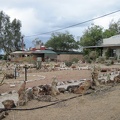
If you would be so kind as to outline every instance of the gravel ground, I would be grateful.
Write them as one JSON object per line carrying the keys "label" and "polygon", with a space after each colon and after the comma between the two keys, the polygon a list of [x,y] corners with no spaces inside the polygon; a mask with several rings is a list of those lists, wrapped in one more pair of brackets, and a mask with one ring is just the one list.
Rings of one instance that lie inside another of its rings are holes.
{"label": "gravel ground", "polygon": [[[62,102],[55,105],[40,109],[29,111],[9,111],[9,115],[3,120],[120,120],[120,113],[119,115],[120,109],[120,85],[113,87],[112,86],[111,90],[95,93],[81,97],[78,97],[65,102]],[[50,84],[52,80],[52,77],[55,76],[57,77],[58,81],[66,81],[71,80],[90,79],[91,77],[91,71],[89,70],[62,70],[62,71],[42,72],[33,73],[33,72],[28,74],[28,81],[33,80],[33,81],[27,83],[27,87],[37,86],[41,84]],[[29,101],[27,105],[19,108],[29,108],[41,106],[49,104],[51,104],[51,102],[42,102],[35,100],[31,100],[33,101]],[[18,90],[20,83],[19,84],[17,83],[15,87],[10,87],[10,84],[4,84],[4,85],[0,87],[0,93],[6,92],[14,90]],[[67,94],[62,94],[58,96],[59,101],[60,100],[76,96],[76,94],[72,94],[66,93]],[[20,77],[22,78],[17,78],[14,83],[17,81],[21,82],[24,78]],[[43,79],[38,79],[38,78],[37,75],[46,77]],[[11,82],[13,85],[13,80],[4,80],[7,82]],[[119,67],[118,65],[114,66],[109,66],[112,68]],[[34,81],[36,78],[38,80]],[[102,66],[105,67],[109,67],[107,66]]]}
{"label": "gravel ground", "polygon": [[[93,94],[87,95],[82,97],[78,97],[74,99],[72,99],[68,101],[59,103],[55,105],[47,107],[40,109],[29,111],[10,111],[9,114],[4,120],[120,120],[120,113],[119,115],[120,109],[120,86],[117,86],[106,92],[95,93]],[[29,102],[28,103],[26,106],[20,108],[29,108],[41,106],[46,105],[51,103],[47,102],[39,102],[35,100],[33,100]],[[73,94],[65,93],[67,94],[62,94],[57,97],[60,99],[60,100],[71,97],[76,96]]]}
{"label": "gravel ground", "polygon": [[[43,84],[51,84],[52,80],[53,77],[56,76],[59,82],[60,81],[76,80],[85,79],[90,79],[91,77],[91,71],[89,70],[63,70],[59,71],[56,71],[46,72],[28,73],[28,81],[31,81],[27,83],[27,87],[31,87],[36,86]],[[5,80],[6,83],[10,83],[9,84],[5,84],[1,86],[0,87],[0,93],[8,92],[14,90],[18,90],[21,83],[22,81],[23,83],[24,78],[24,74],[21,74],[22,77],[18,77],[17,79],[11,79]],[[10,85],[14,84],[15,82],[15,87],[11,87]]]}

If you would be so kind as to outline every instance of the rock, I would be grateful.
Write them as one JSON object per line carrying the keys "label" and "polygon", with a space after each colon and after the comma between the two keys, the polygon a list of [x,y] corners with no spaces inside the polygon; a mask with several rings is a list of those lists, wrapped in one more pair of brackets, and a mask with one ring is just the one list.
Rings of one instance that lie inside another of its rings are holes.
{"label": "rock", "polygon": [[8,93],[6,91],[5,93],[1,93],[1,96],[7,95]]}
{"label": "rock", "polygon": [[25,93],[26,84],[25,80],[21,85],[18,91],[19,98],[20,97],[22,93],[23,94],[24,91]]}
{"label": "rock", "polygon": [[53,81],[51,85],[51,95],[54,96],[61,94],[60,93],[57,87],[57,82],[56,78],[53,78]]}
{"label": "rock", "polygon": [[0,109],[0,113],[2,113],[4,111]]}
{"label": "rock", "polygon": [[12,94],[12,91],[9,91],[8,94]]}
{"label": "rock", "polygon": [[79,87],[79,85],[71,85],[67,87],[67,91],[71,93],[73,93],[75,89]]}
{"label": "rock", "polygon": [[107,68],[103,68],[102,67],[101,72],[107,72]]}
{"label": "rock", "polygon": [[6,100],[1,103],[4,105],[5,109],[10,109],[16,107],[14,101],[12,100]]}
{"label": "rock", "polygon": [[114,77],[114,83],[117,84],[115,83],[120,83],[120,74]]}
{"label": "rock", "polygon": [[64,88],[58,88],[59,92],[61,93],[65,93],[66,89]]}
{"label": "rock", "polygon": [[5,78],[8,79],[13,79],[14,78],[14,74],[5,74]]}
{"label": "rock", "polygon": [[91,80],[86,80],[85,82],[81,83],[81,85],[76,89],[74,91],[75,94],[84,94],[92,85],[92,84]]}
{"label": "rock", "polygon": [[5,117],[4,111],[3,113],[0,113],[0,120],[4,119]]}
{"label": "rock", "polygon": [[25,88],[26,86],[26,82],[24,80],[24,84],[23,82],[18,91],[18,105],[20,106],[24,106],[22,105],[26,104],[27,101]]}
{"label": "rock", "polygon": [[33,99],[33,89],[32,88],[28,88],[26,91],[26,97],[27,101],[29,101]]}
{"label": "rock", "polygon": [[50,102],[51,102],[51,96],[49,95],[39,95],[37,98],[37,100],[41,101]]}
{"label": "rock", "polygon": [[35,86],[32,88],[33,94],[33,98],[36,99],[39,94],[40,88]]}
{"label": "rock", "polygon": [[15,87],[15,84],[10,84],[11,89],[12,88]]}
{"label": "rock", "polygon": [[22,106],[26,105],[26,101],[24,100],[20,100],[17,102],[17,106]]}

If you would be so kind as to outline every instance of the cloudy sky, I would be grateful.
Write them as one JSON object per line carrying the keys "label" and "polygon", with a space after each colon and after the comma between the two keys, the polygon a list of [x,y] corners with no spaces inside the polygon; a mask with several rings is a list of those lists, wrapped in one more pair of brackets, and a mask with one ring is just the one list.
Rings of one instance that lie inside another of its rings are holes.
{"label": "cloudy sky", "polygon": [[[22,24],[22,26],[21,30],[23,35],[25,35],[24,41],[25,41],[27,47],[31,47],[32,45],[32,39],[33,41],[36,37],[37,38],[41,39],[44,43],[50,38],[51,34],[47,34],[39,35],[39,34],[51,31],[62,28],[79,23],[91,19],[116,11],[120,9],[119,0],[0,0],[0,10],[5,12],[5,14],[9,15],[12,21],[15,18],[20,20]],[[70,31],[69,32],[74,35],[75,39],[78,40],[88,26],[90,26],[92,22],[93,23],[97,25],[99,25],[105,28],[105,29],[109,27],[108,26],[111,20],[117,21],[120,17],[120,12],[113,14],[100,19],[77,26],[67,29],[58,32]],[[37,36],[32,36],[32,35],[36,35]],[[27,36],[31,36],[32,37],[27,37]]]}

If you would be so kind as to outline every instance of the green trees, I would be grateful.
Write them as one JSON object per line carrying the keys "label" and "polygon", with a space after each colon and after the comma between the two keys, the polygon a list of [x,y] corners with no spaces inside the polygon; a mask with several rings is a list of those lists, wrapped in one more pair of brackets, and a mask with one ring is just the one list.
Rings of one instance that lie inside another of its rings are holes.
{"label": "green trees", "polygon": [[19,20],[15,19],[11,22],[10,21],[10,17],[1,11],[0,14],[0,44],[1,42],[0,46],[0,50],[2,50],[7,54],[8,54],[13,51],[18,50],[20,50],[22,42],[21,40],[22,36],[20,30],[21,26],[21,22]]}
{"label": "green trees", "polygon": [[101,43],[103,36],[102,37],[102,32],[103,28],[97,25],[92,24],[92,26],[90,27],[88,27],[87,31],[86,29],[83,35],[80,40],[80,45],[83,46],[94,46],[99,44],[100,43]]}
{"label": "green trees", "polygon": [[38,38],[35,38],[32,42],[34,45],[35,46],[39,45],[40,46],[44,45],[42,41]]}
{"label": "green trees", "polygon": [[120,20],[119,20],[116,22],[115,22],[112,20],[109,25],[109,28],[107,29],[103,32],[103,36],[104,38],[108,38],[112,36],[116,35],[120,33]]}
{"label": "green trees", "polygon": [[[109,28],[105,30],[101,27],[97,25],[92,24],[92,26],[85,30],[85,33],[84,31],[83,35],[80,40],[80,45],[84,47],[85,46],[96,46],[101,44],[103,39],[106,38],[108,38],[115,35],[119,34],[120,30],[120,20],[117,21],[119,22],[115,22],[113,21],[109,24]],[[96,58],[101,55],[101,50],[98,48],[94,48],[96,49],[84,49],[83,51],[84,57],[88,62],[95,61]],[[106,53],[106,58],[110,57],[110,51],[109,49]]]}
{"label": "green trees", "polygon": [[47,41],[45,45],[47,47],[51,47],[55,50],[61,50],[66,51],[76,49],[80,48],[79,47],[78,43],[75,41],[73,35],[72,35],[68,32],[64,32],[66,33],[53,33],[50,39],[50,40]]}
{"label": "green trees", "polygon": [[87,28],[89,29],[86,29],[82,36],[80,40],[80,45],[83,46],[92,46],[99,45],[102,41],[102,39],[111,37],[112,36],[116,35],[120,33],[120,20],[116,21],[118,22],[111,21],[109,25],[109,28],[104,30],[103,28],[97,25],[92,24],[92,26],[90,27]]}

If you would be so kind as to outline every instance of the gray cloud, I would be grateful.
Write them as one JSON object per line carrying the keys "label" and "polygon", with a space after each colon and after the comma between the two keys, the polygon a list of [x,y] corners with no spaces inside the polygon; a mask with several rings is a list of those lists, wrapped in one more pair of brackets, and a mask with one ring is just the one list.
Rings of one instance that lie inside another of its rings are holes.
{"label": "gray cloud", "polygon": [[[22,33],[27,36],[46,32],[61,28],[62,28],[75,24],[100,16],[119,9],[119,0],[111,0],[107,1],[103,0],[57,0],[14,0],[7,1],[9,0],[5,0],[0,2],[0,10],[2,10],[11,17],[11,20],[15,18],[19,19],[22,23]],[[82,32],[93,22],[91,22],[77,26],[73,28],[65,29],[67,30],[76,37],[82,35]],[[115,14],[110,16],[103,18],[99,20],[93,21],[96,24],[107,27],[109,23],[112,19],[119,19],[120,15],[119,14]],[[44,35],[40,36],[34,36],[30,38],[25,38],[26,42],[28,45],[26,46],[30,46],[32,40],[38,37],[44,41],[46,41],[49,39],[50,35]],[[64,32],[65,30],[61,31],[59,32]]]}

